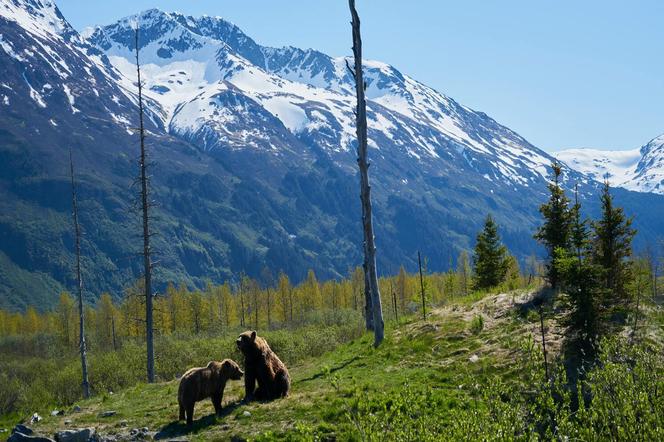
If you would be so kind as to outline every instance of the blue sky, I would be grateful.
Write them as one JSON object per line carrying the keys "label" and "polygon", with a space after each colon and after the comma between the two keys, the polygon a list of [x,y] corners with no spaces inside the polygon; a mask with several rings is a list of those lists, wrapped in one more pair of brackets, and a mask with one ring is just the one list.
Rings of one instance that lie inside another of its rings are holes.
{"label": "blue sky", "polygon": [[[661,22],[664,12],[664,1],[564,0],[491,0],[439,1],[357,0],[362,21],[365,58],[384,61],[473,109],[482,111],[519,133],[535,145],[549,151],[575,147],[626,149],[638,147],[664,131],[664,27]],[[351,46],[348,8],[346,0],[115,0],[109,1],[55,0],[65,16],[79,30],[89,25],[110,23],[119,18],[152,7],[195,15],[219,15],[235,23],[260,44],[275,46],[289,45],[314,48],[333,55],[349,55]]]}

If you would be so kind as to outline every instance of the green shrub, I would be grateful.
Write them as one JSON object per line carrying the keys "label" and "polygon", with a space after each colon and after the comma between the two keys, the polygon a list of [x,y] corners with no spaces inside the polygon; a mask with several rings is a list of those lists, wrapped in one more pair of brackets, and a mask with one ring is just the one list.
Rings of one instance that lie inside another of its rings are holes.
{"label": "green shrub", "polygon": [[476,314],[471,321],[470,326],[470,330],[473,334],[477,335],[478,334],[483,330],[484,326],[484,319],[482,315],[480,314]]}

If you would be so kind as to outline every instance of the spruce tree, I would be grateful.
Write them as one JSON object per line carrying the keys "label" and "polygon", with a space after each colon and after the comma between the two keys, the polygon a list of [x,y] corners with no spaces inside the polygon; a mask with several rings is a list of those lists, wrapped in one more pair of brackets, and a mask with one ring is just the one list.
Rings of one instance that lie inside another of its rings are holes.
{"label": "spruce tree", "polygon": [[534,238],[544,245],[547,250],[549,258],[547,265],[547,278],[552,287],[559,288],[560,282],[560,277],[554,262],[557,248],[568,249],[570,245],[570,231],[572,215],[569,206],[569,200],[566,195],[560,184],[560,178],[562,174],[562,169],[560,163],[554,162],[551,166],[553,170],[553,181],[548,186],[550,193],[549,201],[540,207],[540,212],[544,219],[544,223],[537,231]]}
{"label": "spruce tree", "polygon": [[592,224],[593,230],[593,260],[595,264],[601,267],[604,287],[607,291],[607,295],[604,306],[608,308],[626,301],[627,293],[626,286],[630,278],[630,268],[628,260],[632,254],[632,241],[636,231],[631,228],[632,219],[627,217],[622,208],[614,205],[608,181],[605,181],[601,196],[602,212],[601,218]]}
{"label": "spruce tree", "polygon": [[571,220],[570,233],[571,249],[557,248],[554,264],[561,285],[568,294],[572,310],[569,319],[570,331],[574,332],[572,341],[577,349],[583,350],[582,354],[586,355],[591,359],[594,349],[599,327],[599,301],[602,297],[601,280],[601,270],[593,261],[588,221],[581,218],[581,206],[578,199],[578,191],[575,191],[575,203],[570,212]]}
{"label": "spruce tree", "polygon": [[475,273],[474,278],[474,289],[485,289],[497,286],[505,280],[509,264],[508,254],[505,246],[501,244],[497,226],[491,215],[488,215],[483,229],[478,235],[474,251],[473,260]]}

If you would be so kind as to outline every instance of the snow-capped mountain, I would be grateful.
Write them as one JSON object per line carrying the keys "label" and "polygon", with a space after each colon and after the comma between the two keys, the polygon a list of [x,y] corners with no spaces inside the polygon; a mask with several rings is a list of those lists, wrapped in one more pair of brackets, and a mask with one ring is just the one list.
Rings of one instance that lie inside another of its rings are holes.
{"label": "snow-capped mountain", "polygon": [[608,151],[593,149],[570,149],[556,152],[555,156],[572,168],[590,176],[599,182],[607,178],[610,185],[640,192],[648,192],[664,194],[664,135],[660,135],[639,149],[620,151]]}
{"label": "snow-capped mountain", "polygon": [[[354,91],[344,57],[333,58],[319,52],[288,47],[279,49],[260,46],[229,22],[215,17],[195,18],[153,9],[138,15],[126,18],[112,25],[96,28],[86,40],[104,52],[112,63],[123,75],[125,84],[128,88],[135,77],[133,27],[139,22],[141,30],[141,56],[150,96],[158,104],[163,123],[172,133],[195,140],[209,149],[221,146],[239,148],[264,147],[276,153],[282,152],[289,139],[284,137],[275,145],[273,137],[255,136],[265,131],[253,121],[254,132],[233,130],[232,126],[258,114],[266,125],[272,125],[271,115],[294,136],[310,148],[314,145],[342,162],[339,156],[352,161]],[[508,181],[524,185],[545,177],[551,158],[513,132],[481,113],[473,111],[383,63],[366,61],[366,75],[371,147],[413,159],[434,170],[441,167],[440,162],[454,158],[483,173],[487,180]],[[254,103],[243,101],[241,105],[229,105],[229,100],[238,100],[241,95]]]}
{"label": "snow-capped mountain", "polygon": [[[353,113],[355,97],[344,57],[332,57],[312,49],[276,48],[260,45],[234,25],[218,17],[191,17],[152,9],[107,26],[93,28],[80,35],[68,23],[51,0],[0,0],[0,306],[52,305],[59,292],[70,286],[73,257],[70,214],[69,147],[73,152],[78,176],[86,287],[91,300],[105,290],[117,295],[140,275],[134,215],[130,209],[136,193],[132,183],[137,172],[135,26],[140,26],[140,58],[147,99],[148,149],[151,155],[155,226],[156,286],[163,289],[169,281],[201,287],[208,281],[225,282],[243,272],[258,278],[265,268],[285,272],[294,280],[301,280],[311,267],[320,278],[339,278],[361,262],[361,235]],[[365,60],[368,107],[372,191],[380,272],[395,273],[401,264],[414,271],[419,250],[428,258],[430,270],[446,270],[462,250],[470,249],[487,213],[492,213],[511,252],[522,258],[540,251],[531,236],[540,221],[538,207],[547,197],[547,172],[553,158],[485,114],[466,107],[384,63]],[[616,197],[635,218],[640,242],[664,233],[659,214],[664,212],[664,196],[615,189]],[[579,183],[584,207],[590,215],[597,213],[597,182],[588,175],[565,167],[565,184]],[[662,145],[652,142],[637,167],[644,180],[650,180]]]}

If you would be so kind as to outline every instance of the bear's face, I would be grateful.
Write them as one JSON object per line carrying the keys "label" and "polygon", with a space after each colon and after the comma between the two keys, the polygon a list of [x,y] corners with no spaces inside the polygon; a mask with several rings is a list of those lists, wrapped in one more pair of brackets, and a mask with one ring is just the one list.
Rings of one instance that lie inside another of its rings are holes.
{"label": "bear's face", "polygon": [[236,362],[231,360],[224,360],[222,364],[222,375],[227,379],[236,380],[240,380],[244,373]]}
{"label": "bear's face", "polygon": [[246,356],[252,353],[256,350],[256,331],[246,331],[240,335],[236,341],[237,348]]}

